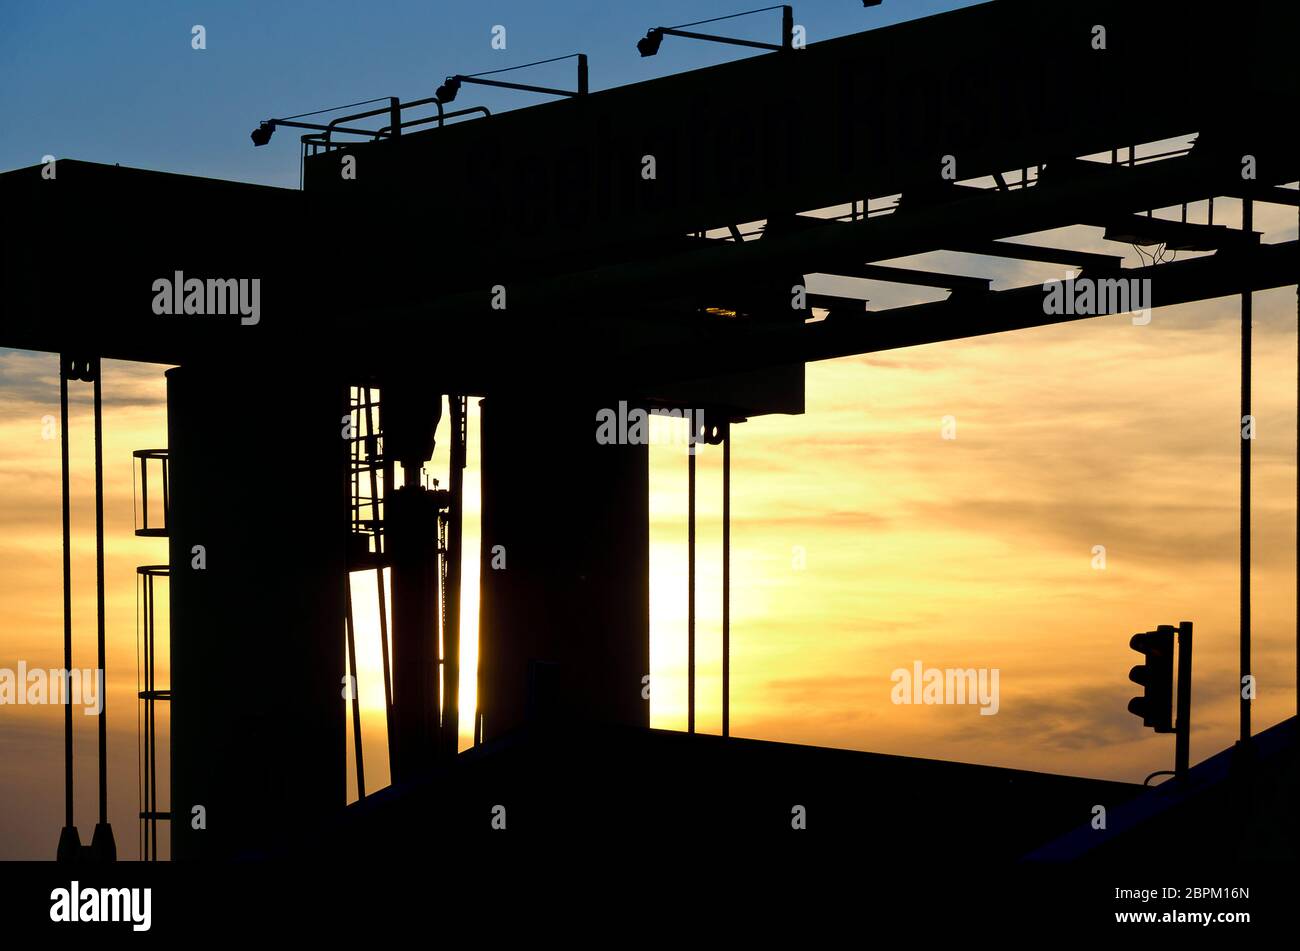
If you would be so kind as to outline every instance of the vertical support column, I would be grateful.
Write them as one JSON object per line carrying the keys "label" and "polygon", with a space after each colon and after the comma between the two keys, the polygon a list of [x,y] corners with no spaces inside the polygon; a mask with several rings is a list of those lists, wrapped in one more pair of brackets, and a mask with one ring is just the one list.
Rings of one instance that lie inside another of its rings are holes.
{"label": "vertical support column", "polygon": [[440,741],[439,593],[438,496],[420,484],[421,467],[432,458],[443,402],[438,389],[408,366],[382,382],[381,421],[385,442],[385,458],[401,464],[403,485],[385,495],[385,524],[391,577],[394,713],[393,782],[410,782],[430,770],[435,763]]}
{"label": "vertical support column", "polygon": [[529,668],[543,681],[534,685],[534,713],[573,724],[602,722],[647,728],[650,710],[642,698],[643,678],[649,671],[649,585],[648,446],[624,441],[602,444],[596,438],[599,411],[618,408],[620,403],[502,396],[481,401],[482,517],[480,612],[480,702],[483,740],[489,741],[528,723]]}
{"label": "vertical support column", "polygon": [[[172,843],[175,860],[220,859],[288,851],[343,809],[346,798],[345,706],[341,694],[345,649],[345,590],[349,492],[348,447],[339,422],[348,412],[347,385],[330,374],[310,367],[290,376],[285,365],[246,358],[233,375],[229,367],[185,366],[167,371],[171,506]],[[252,392],[263,412],[251,414],[244,395]]]}
{"label": "vertical support column", "polygon": [[440,721],[439,713],[438,596],[437,508],[434,494],[418,485],[407,484],[391,493],[386,500],[386,530],[391,569],[394,711],[393,782],[410,782],[432,768],[438,745]]}

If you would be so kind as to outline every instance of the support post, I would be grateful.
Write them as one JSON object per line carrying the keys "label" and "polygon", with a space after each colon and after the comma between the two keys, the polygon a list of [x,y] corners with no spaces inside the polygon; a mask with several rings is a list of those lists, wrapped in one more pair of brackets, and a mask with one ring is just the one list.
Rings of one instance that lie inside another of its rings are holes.
{"label": "support post", "polygon": [[1177,639],[1178,669],[1175,735],[1175,778],[1185,777],[1189,769],[1190,749],[1190,726],[1193,625],[1188,621],[1184,621],[1179,624]]}
{"label": "support post", "polygon": [[393,764],[393,783],[406,782],[416,779],[432,766],[439,744],[438,584],[437,507],[433,493],[411,482],[409,471],[406,485],[393,492],[386,501],[386,530],[391,569],[395,741]]}
{"label": "support post", "polygon": [[482,504],[480,563],[480,740],[487,744],[515,729],[531,727],[530,712],[552,724],[560,721],[578,743],[586,726],[600,724],[644,729],[649,726],[649,705],[643,700],[644,677],[649,671],[649,446],[643,442],[602,442],[597,427],[605,412],[628,412],[619,399],[581,394],[563,402],[566,412],[544,415],[537,394],[499,394],[481,400],[480,405]]}
{"label": "support post", "polygon": [[[1240,680],[1238,686],[1240,697],[1240,743],[1249,742],[1251,735],[1251,700],[1245,696],[1245,682],[1251,671],[1251,450],[1254,432],[1253,420],[1250,434],[1252,438],[1245,438],[1244,430],[1240,442],[1240,656],[1239,660]],[[1252,292],[1248,289],[1241,294],[1241,420],[1243,430],[1251,413],[1252,367]],[[1249,234],[1253,227],[1253,201],[1248,198],[1242,201],[1243,212],[1242,231]]]}
{"label": "support post", "polygon": [[455,759],[459,746],[459,721],[460,593],[462,569],[462,523],[464,470],[466,462],[466,398],[455,393],[448,396],[450,421],[449,503],[446,542],[446,574],[444,647],[442,732],[444,756],[449,759]]}
{"label": "support post", "polygon": [[347,384],[327,367],[290,367],[249,354],[240,367],[241,376],[279,416],[283,424],[243,426],[237,433],[239,451],[210,435],[230,429],[230,369],[223,361],[168,369],[168,444],[171,487],[169,538],[171,657],[172,856],[176,861],[219,860],[287,851],[314,841],[320,829],[340,815],[346,799],[346,710],[340,695],[346,650],[344,630],[350,490],[348,444],[338,426],[349,407]]}
{"label": "support post", "polygon": [[688,733],[695,733],[696,696],[695,657],[696,652],[695,623],[696,618],[695,601],[696,563],[696,453],[699,421],[693,419],[688,449],[688,646]]}
{"label": "support post", "polygon": [[722,601],[722,736],[730,736],[729,704],[730,700],[730,450],[730,420],[723,426],[723,502]]}
{"label": "support post", "polygon": [[392,648],[395,735],[393,765],[393,783],[413,781],[433,767],[441,743],[439,640],[440,590],[437,495],[420,484],[423,465],[433,458],[436,434],[442,415],[442,398],[438,389],[408,368],[382,381],[381,421],[385,442],[385,458],[401,464],[403,485],[385,495],[385,536],[391,576]]}

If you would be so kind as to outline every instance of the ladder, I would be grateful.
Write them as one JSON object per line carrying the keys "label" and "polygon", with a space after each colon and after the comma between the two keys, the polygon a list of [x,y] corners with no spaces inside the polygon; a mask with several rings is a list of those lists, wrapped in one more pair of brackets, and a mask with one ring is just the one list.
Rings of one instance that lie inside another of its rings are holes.
{"label": "ladder", "polygon": [[349,416],[350,524],[346,590],[346,634],[348,662],[352,688],[350,692],[358,797],[365,798],[364,762],[359,701],[359,678],[356,656],[356,634],[353,614],[351,572],[375,570],[386,719],[390,744],[390,772],[393,722],[393,697],[389,653],[387,608],[384,572],[388,560],[385,549],[383,495],[393,484],[393,464],[384,456],[379,406],[379,394],[376,388],[366,385],[349,388]]}
{"label": "ladder", "polygon": [[[171,689],[159,685],[156,673],[157,579],[170,577],[170,567],[167,563],[137,566],[137,720],[139,855],[141,861],[158,861],[158,822],[172,820],[172,811],[159,809],[157,756],[156,703],[171,701]],[[169,458],[167,449],[146,449],[133,452],[138,468],[140,493],[136,513],[135,534],[140,537],[166,538],[169,534]],[[161,504],[155,504],[151,519],[149,481],[151,462],[160,470]]]}

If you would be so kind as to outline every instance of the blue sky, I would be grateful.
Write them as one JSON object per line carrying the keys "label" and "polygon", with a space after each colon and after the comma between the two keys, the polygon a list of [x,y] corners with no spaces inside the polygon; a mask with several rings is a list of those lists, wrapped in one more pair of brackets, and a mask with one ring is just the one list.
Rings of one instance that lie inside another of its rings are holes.
{"label": "blue sky", "polygon": [[[493,69],[581,51],[589,55],[593,91],[752,55],[754,51],[687,40],[667,40],[658,56],[642,60],[633,44],[651,26],[677,24],[764,6],[756,0],[677,0],[649,3],[514,0],[478,2],[295,0],[224,0],[217,2],[59,0],[45,3],[5,3],[0,18],[0,171],[37,164],[46,155],[292,187],[298,182],[297,134],[280,134],[267,148],[253,149],[247,135],[259,120],[391,95],[412,99],[427,97],[445,74]],[[806,0],[795,5],[795,21],[806,28],[809,43],[971,4],[973,0],[890,0],[865,10],[858,0]],[[717,24],[717,32],[773,41],[779,36],[780,13],[772,11]],[[500,111],[541,101],[534,95],[477,88],[460,100]],[[520,74],[519,81],[571,86],[575,67],[570,60]],[[491,29],[497,23],[506,27],[506,50],[491,49]],[[191,49],[193,25],[205,26],[207,49]]]}

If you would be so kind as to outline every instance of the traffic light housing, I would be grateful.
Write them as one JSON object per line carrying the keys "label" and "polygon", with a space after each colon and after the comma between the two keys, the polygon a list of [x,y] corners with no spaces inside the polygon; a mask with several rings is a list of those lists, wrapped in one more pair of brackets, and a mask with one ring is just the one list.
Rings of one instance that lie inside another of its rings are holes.
{"label": "traffic light housing", "polygon": [[1130,641],[1131,648],[1144,655],[1144,663],[1133,667],[1128,678],[1144,687],[1143,696],[1131,698],[1127,710],[1143,719],[1144,726],[1152,727],[1158,734],[1175,732],[1172,720],[1173,692],[1174,627],[1162,624],[1157,630],[1135,634]]}

